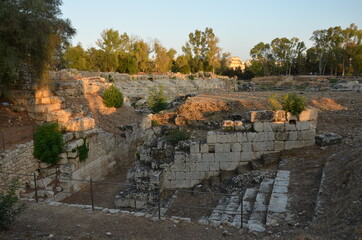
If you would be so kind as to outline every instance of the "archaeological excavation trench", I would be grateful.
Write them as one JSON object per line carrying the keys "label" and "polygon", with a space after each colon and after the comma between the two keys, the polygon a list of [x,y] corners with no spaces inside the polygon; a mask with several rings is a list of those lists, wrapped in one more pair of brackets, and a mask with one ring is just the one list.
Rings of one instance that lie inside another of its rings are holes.
{"label": "archaeological excavation trench", "polygon": [[[189,81],[185,79],[177,90],[173,81],[167,81],[162,75],[159,79],[134,81],[127,79],[119,80],[115,83],[127,93],[137,111],[128,105],[119,110],[106,109],[98,93],[110,84],[101,77],[74,78],[67,76],[55,75],[58,80],[55,90],[16,93],[18,104],[26,108],[31,118],[40,121],[56,121],[65,125],[69,131],[63,135],[66,147],[57,165],[41,163],[32,156],[33,141],[18,145],[15,149],[5,151],[1,156],[1,172],[22,173],[21,181],[28,188],[20,195],[24,198],[47,202],[58,202],[86,208],[90,208],[92,204],[106,211],[165,219],[176,221],[190,221],[215,226],[226,226],[238,229],[243,228],[258,232],[289,225],[298,225],[305,214],[304,223],[312,218],[320,180],[325,160],[314,166],[312,160],[320,158],[317,154],[303,163],[312,165],[310,175],[302,176],[293,167],[295,157],[308,152],[315,153],[319,148],[315,146],[318,110],[314,108],[307,109],[297,117],[289,113],[266,110],[250,111],[250,109],[266,109],[265,104],[256,97],[248,102],[233,92],[223,93],[216,100],[207,90],[231,91],[233,83],[217,79],[207,83],[202,80]],[[150,89],[156,84],[165,85],[168,93],[178,99],[170,104],[171,110],[156,115],[148,114],[143,105],[145,96],[140,96],[148,90],[140,89],[140,81],[144,81],[145,88]],[[307,188],[303,190],[311,196],[303,201],[309,214],[303,213],[303,209],[291,203],[300,197],[295,191],[299,186],[297,181],[304,176]],[[79,147],[85,145],[89,149],[87,161],[79,161]],[[6,183],[9,177],[1,175],[1,180]],[[190,94],[177,95],[190,89]]]}

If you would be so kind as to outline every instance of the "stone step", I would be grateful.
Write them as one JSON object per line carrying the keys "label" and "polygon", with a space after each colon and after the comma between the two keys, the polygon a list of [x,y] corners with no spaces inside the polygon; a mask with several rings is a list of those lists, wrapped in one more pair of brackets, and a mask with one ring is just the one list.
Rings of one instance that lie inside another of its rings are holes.
{"label": "stone step", "polygon": [[251,230],[254,231],[258,231],[260,232],[265,231],[264,225],[266,221],[267,211],[267,205],[274,181],[273,179],[269,178],[265,178],[260,185],[256,197],[253,207],[252,212],[247,223],[247,227]]}
{"label": "stone step", "polygon": [[68,122],[71,118],[72,114],[72,110],[70,109],[63,109],[59,110],[53,111],[47,114],[46,122],[53,122],[58,121],[59,123],[64,124]]}
{"label": "stone step", "polygon": [[273,187],[267,214],[266,223],[267,226],[277,226],[281,223],[285,221],[286,213],[287,213],[288,195],[287,196],[290,177],[290,172],[288,171],[283,170],[279,170],[275,179]]}
{"label": "stone step", "polygon": [[37,98],[35,99],[35,103],[36,105],[49,104],[62,104],[64,102],[64,98],[63,97],[53,96],[49,96],[47,97]]}
{"label": "stone step", "polygon": [[251,214],[256,197],[258,190],[255,188],[247,188],[244,194],[243,199],[243,203],[242,201],[243,207],[243,223],[246,224]]}
{"label": "stone step", "polygon": [[86,131],[94,128],[95,126],[95,120],[92,118],[88,117],[84,117],[82,118],[78,118],[72,121],[69,121],[64,124],[65,128],[66,126],[67,131]]}
{"label": "stone step", "polygon": [[212,212],[212,213],[209,218],[209,222],[217,226],[221,225],[222,223],[222,215],[223,213],[227,207],[229,203],[230,199],[227,197],[223,197],[219,200],[218,204]]}
{"label": "stone step", "polygon": [[56,103],[52,104],[41,104],[27,107],[27,111],[33,113],[50,113],[50,112],[62,109],[62,104],[60,103]]}

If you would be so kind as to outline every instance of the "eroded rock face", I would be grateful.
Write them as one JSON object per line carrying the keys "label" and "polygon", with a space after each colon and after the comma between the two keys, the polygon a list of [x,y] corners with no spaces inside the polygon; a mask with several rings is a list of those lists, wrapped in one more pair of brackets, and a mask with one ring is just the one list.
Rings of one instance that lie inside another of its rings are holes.
{"label": "eroded rock face", "polygon": [[327,146],[335,144],[341,143],[342,139],[343,138],[339,135],[335,133],[324,133],[322,134],[316,135],[315,140],[316,140],[316,144],[322,146]]}

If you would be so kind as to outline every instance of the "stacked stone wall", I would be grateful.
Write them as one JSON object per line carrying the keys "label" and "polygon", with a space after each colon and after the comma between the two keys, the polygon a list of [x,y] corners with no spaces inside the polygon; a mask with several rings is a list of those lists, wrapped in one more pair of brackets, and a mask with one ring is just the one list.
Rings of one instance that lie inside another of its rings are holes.
{"label": "stacked stone wall", "polygon": [[[230,171],[234,170],[241,165],[245,165],[265,154],[296,148],[313,145],[315,144],[315,140],[317,113],[317,109],[310,109],[304,112],[298,117],[289,114],[287,115],[282,111],[257,111],[248,113],[245,121],[224,121],[224,128],[226,131],[212,131],[208,132],[206,143],[195,142],[191,144],[189,153],[181,152],[176,152],[174,156],[174,162],[168,167],[163,170],[163,177],[162,186],[168,188],[189,188],[199,183],[204,179],[219,174],[220,171]],[[236,128],[244,130],[236,132]]]}

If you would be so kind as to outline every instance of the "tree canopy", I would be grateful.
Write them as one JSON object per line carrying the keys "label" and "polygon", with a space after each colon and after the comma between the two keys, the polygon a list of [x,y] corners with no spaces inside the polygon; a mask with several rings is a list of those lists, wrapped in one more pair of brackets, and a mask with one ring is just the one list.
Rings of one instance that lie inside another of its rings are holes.
{"label": "tree canopy", "polygon": [[[49,68],[57,68],[62,66],[62,59],[61,55],[64,47],[68,45],[70,37],[75,34],[75,29],[72,28],[69,20],[60,18],[61,14],[60,6],[62,2],[61,0],[50,0],[44,1],[38,0],[34,1],[22,0],[1,0],[0,5],[0,83],[2,91],[10,88],[16,86],[20,87],[30,80],[34,83],[43,83],[45,70]],[[2,92],[0,96],[5,93]]]}

